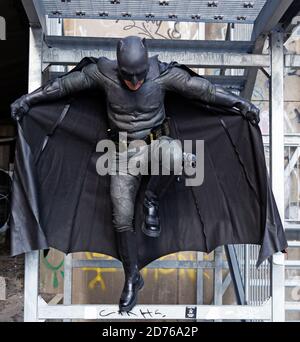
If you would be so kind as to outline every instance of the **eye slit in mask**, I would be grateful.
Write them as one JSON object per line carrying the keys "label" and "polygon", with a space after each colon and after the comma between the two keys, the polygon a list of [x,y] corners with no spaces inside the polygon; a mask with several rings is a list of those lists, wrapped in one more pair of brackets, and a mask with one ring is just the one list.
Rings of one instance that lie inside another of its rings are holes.
{"label": "eye slit in mask", "polygon": [[122,76],[126,78],[124,79],[131,79],[133,76],[133,74],[126,71],[127,70],[121,69]]}
{"label": "eye slit in mask", "polygon": [[136,78],[139,79],[143,79],[144,77],[145,72],[144,71],[140,72],[132,73],[129,72],[124,69],[121,69],[122,77],[126,80],[130,81],[133,77],[134,76],[138,77]]}

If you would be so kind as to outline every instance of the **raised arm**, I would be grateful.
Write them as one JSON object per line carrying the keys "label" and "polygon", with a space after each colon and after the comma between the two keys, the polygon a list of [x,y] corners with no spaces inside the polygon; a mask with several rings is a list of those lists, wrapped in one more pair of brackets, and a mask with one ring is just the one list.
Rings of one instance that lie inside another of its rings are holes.
{"label": "raised arm", "polygon": [[213,105],[219,105],[228,108],[237,108],[243,116],[245,116],[250,121],[255,124],[259,124],[259,109],[250,102],[228,91],[221,87],[214,85],[206,79],[198,76],[193,76],[187,71],[179,67],[174,66],[161,75],[159,81],[166,90],[174,91],[181,94],[186,97],[204,102]]}
{"label": "raised arm", "polygon": [[85,67],[80,71],[75,71],[64,76],[60,78],[55,79],[44,86],[29,94],[23,96],[15,101],[11,106],[11,114],[13,118],[18,121],[26,114],[33,105],[45,102],[54,101],[64,97],[71,94],[84,90],[94,88],[102,85],[97,79],[98,69],[97,64],[91,63]]}

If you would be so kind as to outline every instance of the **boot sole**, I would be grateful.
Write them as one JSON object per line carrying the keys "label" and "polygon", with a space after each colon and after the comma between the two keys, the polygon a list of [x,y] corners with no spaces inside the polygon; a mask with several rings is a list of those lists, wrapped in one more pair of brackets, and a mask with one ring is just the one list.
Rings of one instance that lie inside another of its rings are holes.
{"label": "boot sole", "polygon": [[[137,294],[134,301],[129,305],[127,306],[119,307],[119,312],[127,312],[131,311],[132,308],[136,305],[138,297],[138,292]],[[144,281],[142,277],[141,276],[139,282],[138,287],[138,291],[142,289],[144,285]]]}
{"label": "boot sole", "polygon": [[151,231],[147,230],[146,225],[147,224],[143,223],[142,228],[143,233],[148,236],[151,237],[155,238],[160,236],[160,230],[158,233],[156,232]]}

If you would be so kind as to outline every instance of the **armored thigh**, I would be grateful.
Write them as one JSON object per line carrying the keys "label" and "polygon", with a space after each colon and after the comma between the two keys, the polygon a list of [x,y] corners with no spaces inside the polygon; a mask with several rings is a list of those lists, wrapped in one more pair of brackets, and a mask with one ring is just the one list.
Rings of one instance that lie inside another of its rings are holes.
{"label": "armored thigh", "polygon": [[110,196],[111,194],[113,217],[113,222],[114,228],[118,231],[128,231],[133,230],[133,223],[135,203],[136,196],[139,189],[141,178],[140,176],[133,176],[129,174],[119,174],[115,175],[111,175]]}

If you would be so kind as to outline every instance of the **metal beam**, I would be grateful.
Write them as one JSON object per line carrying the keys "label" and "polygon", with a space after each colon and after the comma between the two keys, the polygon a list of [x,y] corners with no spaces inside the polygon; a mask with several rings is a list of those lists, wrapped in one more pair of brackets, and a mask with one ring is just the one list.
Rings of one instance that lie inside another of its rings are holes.
{"label": "metal beam", "polygon": [[[163,269],[207,269],[205,268],[211,269],[215,267],[214,261],[198,260],[199,261],[181,260],[156,260],[147,266],[148,269],[154,269],[158,268]],[[85,260],[73,259],[72,265],[74,269],[75,268],[122,268],[122,263],[117,260],[103,260],[99,259]],[[221,265],[223,269],[228,269],[228,263],[224,261]]]}
{"label": "metal beam", "polygon": [[73,273],[72,260],[73,260],[72,255],[70,252],[69,254],[64,256],[64,292],[63,296],[64,300],[63,301],[64,305],[71,305],[72,303],[72,278]]}
{"label": "metal beam", "polygon": [[[296,167],[299,160],[300,154],[300,147],[297,147],[295,151],[294,151],[287,164],[285,167],[284,175],[284,179],[285,183],[288,182],[290,176],[292,172],[295,168]],[[286,200],[288,200],[287,198]]]}
{"label": "metal beam", "polygon": [[[38,321],[38,301],[39,279],[39,251],[34,251],[25,254],[25,273],[24,296],[24,321],[31,322]],[[30,27],[30,37],[29,60],[29,84],[28,88],[29,92],[33,91],[40,86],[42,81],[41,72],[41,57],[42,37],[41,28],[34,28]]]}
{"label": "metal beam", "polygon": [[39,279],[39,251],[33,251],[35,252],[26,253],[25,258],[25,266],[24,289],[24,322],[38,322],[38,301]]}
{"label": "metal beam", "polygon": [[[245,53],[251,53],[254,46],[254,42],[248,41],[231,41],[209,40],[182,40],[160,39],[147,39],[146,41],[147,45],[150,50],[161,50],[165,49],[174,51],[179,50],[187,49],[188,51],[209,52]],[[55,47],[63,49],[68,49],[75,48],[73,49],[100,50],[114,50],[116,49],[119,38],[93,37],[60,36],[46,36],[45,41],[46,45],[53,48]]]}
{"label": "metal beam", "polygon": [[214,305],[222,305],[222,301],[223,293],[222,289],[223,281],[223,271],[222,266],[223,260],[222,262],[223,251],[223,247],[217,247],[214,253],[215,264],[214,273]]}
{"label": "metal beam", "polygon": [[[161,50],[157,50],[149,49],[150,56],[159,54],[159,59],[165,62],[170,62],[175,60],[179,63],[192,67],[213,68],[225,67],[238,69],[241,68],[247,68],[255,66],[256,68],[263,67],[268,67],[270,63],[270,57],[267,55],[256,55],[233,53],[218,53],[208,52],[186,51],[174,51],[165,49]],[[99,49],[91,50],[85,49],[67,48],[63,49],[59,48],[50,48],[44,47],[43,52],[43,63],[54,65],[74,65],[76,64],[85,57],[98,57],[103,56],[114,60],[116,57],[115,49],[111,50],[108,49],[104,50]]]}
{"label": "metal beam", "polygon": [[300,232],[300,224],[297,222],[295,222],[291,221],[293,222],[286,221],[284,226],[286,231],[293,232]]}
{"label": "metal beam", "polygon": [[[218,68],[223,67],[239,69],[242,68],[249,68],[255,66],[256,68],[263,67],[268,67],[270,59],[267,55],[230,54],[226,53],[195,53],[179,52],[175,54],[167,51],[159,51],[150,53],[150,57],[158,53],[161,61],[168,62],[176,60],[179,64],[184,64],[190,67],[201,68]],[[76,50],[62,51],[59,49],[53,48],[55,49],[48,49],[44,50],[44,55],[43,62],[47,64],[56,65],[75,65],[82,59],[85,57],[98,57],[103,56],[111,59],[115,59],[115,52],[111,52],[96,50],[91,51],[85,50]]]}
{"label": "metal beam", "polygon": [[[227,26],[225,38],[226,43],[227,42],[232,40],[232,25],[233,25],[232,23],[228,23]],[[221,76],[225,76],[226,72],[226,68],[222,68],[221,70],[220,68],[220,74]]]}
{"label": "metal beam", "polygon": [[[255,21],[254,25],[251,40],[256,43],[253,50],[253,54],[261,54],[263,50],[266,39],[271,30],[276,27],[280,20],[293,2],[293,0],[269,0],[265,5]],[[257,76],[258,70],[257,68],[252,68],[246,71],[247,79],[248,79],[244,89],[241,94],[241,96],[251,100]]]}
{"label": "metal beam", "polygon": [[[271,53],[271,62],[270,107],[270,143],[271,153],[270,157],[271,161],[270,166],[272,187],[277,204],[279,213],[283,223],[284,221],[284,148],[284,63],[283,40],[283,33],[277,30],[272,32],[270,39]],[[272,258],[272,321],[285,321],[285,316],[284,303],[285,299],[284,276],[284,258],[282,253],[276,253]]]}
{"label": "metal beam", "polygon": [[[203,304],[204,296],[204,270],[199,268],[197,268],[196,273],[197,271],[196,286],[196,301],[197,305],[201,305]],[[199,262],[203,261],[203,252],[197,252],[197,262]]]}
{"label": "metal beam", "polygon": [[46,20],[43,9],[43,4],[41,1],[33,0],[22,0],[22,3],[27,15],[29,22],[30,26],[33,28],[42,28],[44,34],[46,34],[47,33]]}
{"label": "metal beam", "polygon": [[275,28],[291,5],[295,0],[268,0],[262,10],[259,14],[255,22],[253,29],[252,40],[255,41],[262,35],[266,36]]}
{"label": "metal beam", "polygon": [[28,91],[31,92],[40,87],[42,83],[42,75],[41,71],[42,63],[42,30],[39,28],[30,28],[30,34],[29,38],[30,42],[29,55],[29,80]]}
{"label": "metal beam", "polygon": [[290,311],[299,311],[300,313],[300,303],[298,302],[286,302],[285,305],[285,310]]}
{"label": "metal beam", "polygon": [[300,2],[296,0],[297,1],[294,0],[292,4],[281,19],[281,21],[280,22],[284,31],[287,35],[288,37],[292,32],[292,31],[298,24],[300,20],[299,13],[300,15]]}
{"label": "metal beam", "polygon": [[[63,300],[63,304],[66,305],[71,305],[72,303],[72,293],[73,288],[72,284],[73,282],[73,269],[72,264],[73,256],[70,252],[69,254],[64,256],[64,275]],[[65,318],[64,322],[69,322],[69,320]]]}
{"label": "metal beam", "polygon": [[[284,141],[284,143],[286,147],[290,147],[294,146],[295,147],[299,147],[300,145],[300,135],[296,133],[293,133],[289,134],[285,134]],[[270,143],[270,139],[268,135],[263,135],[263,141],[264,145],[269,145]]]}
{"label": "metal beam", "polygon": [[245,294],[243,281],[238,262],[236,253],[233,245],[226,245],[225,247],[225,251],[230,271],[231,277],[233,283],[237,301],[238,304],[241,305],[245,304]]}
{"label": "metal beam", "polygon": [[[147,40],[150,55],[154,55],[159,54],[161,60],[168,62],[175,60],[181,63],[194,67],[206,67],[210,68],[222,66],[226,66],[234,68],[240,68],[254,66],[260,67],[262,66],[269,67],[269,56],[265,55],[252,55],[249,53],[253,48],[253,43],[248,41],[233,41],[229,42],[219,41],[199,41],[177,40],[152,40]],[[79,62],[83,58],[87,56],[93,56],[95,57],[104,56],[111,59],[116,59],[116,49],[118,38],[112,38],[71,37],[47,36],[45,40],[43,55],[43,62],[47,64],[58,65],[73,65]]]}
{"label": "metal beam", "polygon": [[283,34],[279,31],[274,31],[271,36],[270,43],[271,41],[271,67],[270,100],[270,105],[271,109],[270,116],[270,145],[272,152],[270,157],[271,161],[271,178],[273,190],[281,218],[284,219],[284,66],[283,43]]}
{"label": "metal beam", "polygon": [[295,69],[299,69],[300,67],[300,55],[288,54],[286,55],[285,56],[285,67]]}

